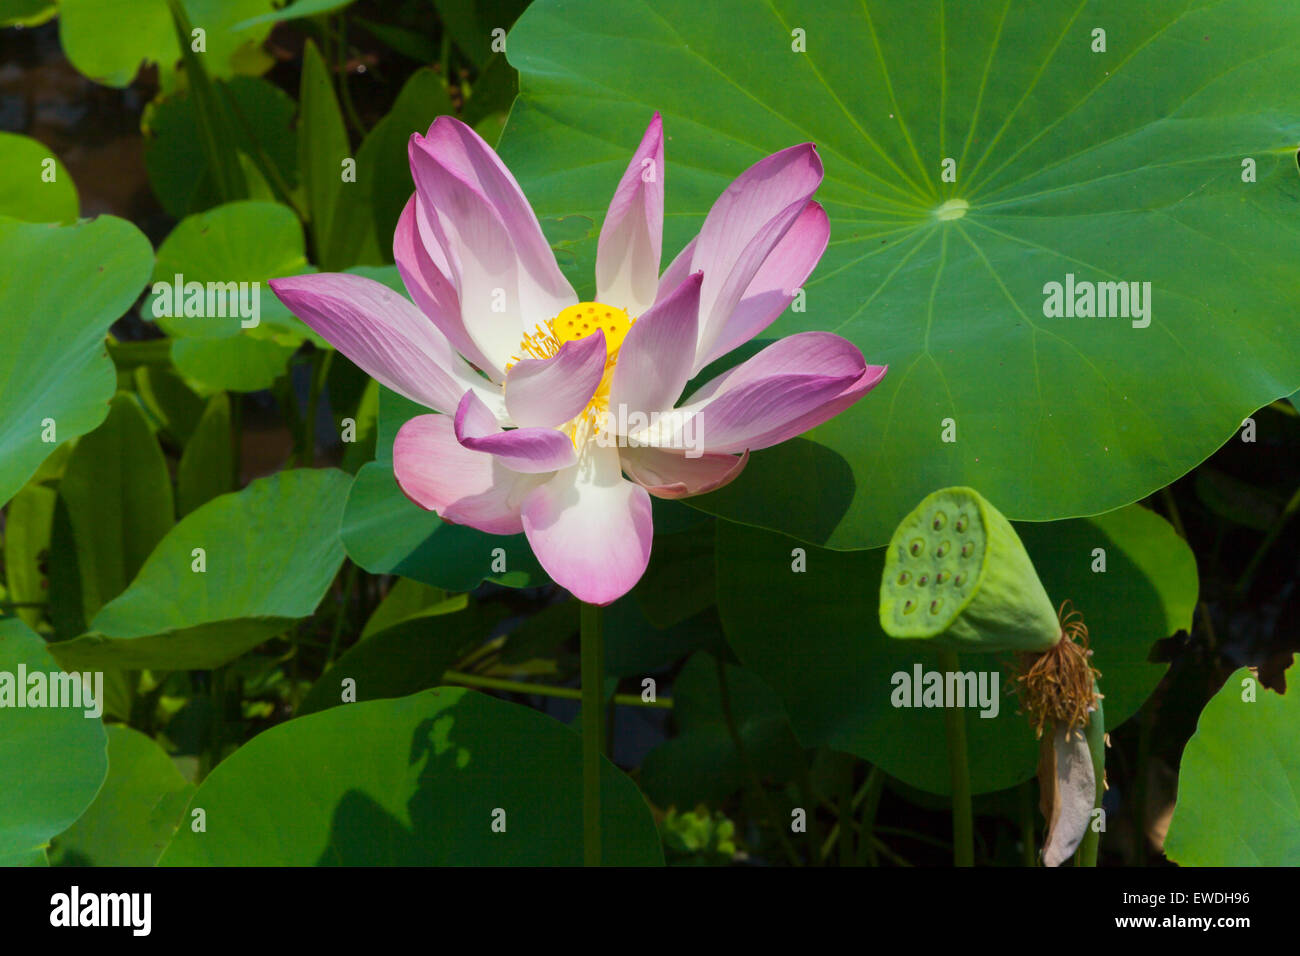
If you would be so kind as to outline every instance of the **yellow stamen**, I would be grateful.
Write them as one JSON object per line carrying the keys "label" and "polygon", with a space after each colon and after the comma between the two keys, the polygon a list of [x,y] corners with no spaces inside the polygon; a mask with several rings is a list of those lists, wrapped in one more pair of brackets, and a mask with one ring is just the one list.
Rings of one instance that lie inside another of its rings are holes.
{"label": "yellow stamen", "polygon": [[606,361],[604,373],[588,405],[574,419],[560,427],[571,439],[578,450],[602,428],[608,408],[612,377],[620,348],[636,320],[623,309],[597,302],[581,302],[563,309],[555,318],[536,326],[534,331],[523,335],[519,353],[506,368],[507,371],[523,357],[542,360],[554,357],[566,342],[579,340],[596,333],[597,329],[604,333],[606,348]]}
{"label": "yellow stamen", "polygon": [[549,324],[537,324],[533,332],[524,334],[520,348],[522,355],[513,356],[511,362],[506,365],[507,372],[524,357],[540,360],[552,358],[557,354],[562,344],[555,336]]}

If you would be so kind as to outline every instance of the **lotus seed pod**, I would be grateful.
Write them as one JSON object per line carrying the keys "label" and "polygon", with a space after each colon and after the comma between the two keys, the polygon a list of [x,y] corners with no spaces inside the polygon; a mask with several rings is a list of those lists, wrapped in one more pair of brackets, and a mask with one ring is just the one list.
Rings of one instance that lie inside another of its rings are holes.
{"label": "lotus seed pod", "polygon": [[881,587],[880,618],[883,630],[894,639],[931,640],[937,646],[958,650],[1042,652],[1056,645],[1062,634],[1056,613],[1022,543],[1009,521],[975,490],[965,487],[953,487],[932,493],[898,525],[889,544]]}

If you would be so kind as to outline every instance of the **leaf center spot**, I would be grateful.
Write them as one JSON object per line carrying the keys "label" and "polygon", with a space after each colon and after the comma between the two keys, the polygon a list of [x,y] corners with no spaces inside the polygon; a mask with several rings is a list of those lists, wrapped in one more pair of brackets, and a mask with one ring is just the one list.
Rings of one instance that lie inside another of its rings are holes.
{"label": "leaf center spot", "polygon": [[937,219],[942,221],[958,219],[964,216],[970,207],[969,203],[963,199],[952,199],[947,201],[937,208],[934,213]]}

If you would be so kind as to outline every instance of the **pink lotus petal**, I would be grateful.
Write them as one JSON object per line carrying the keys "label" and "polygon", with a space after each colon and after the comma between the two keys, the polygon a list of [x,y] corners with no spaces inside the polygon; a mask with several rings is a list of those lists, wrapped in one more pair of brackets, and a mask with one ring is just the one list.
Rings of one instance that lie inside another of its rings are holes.
{"label": "pink lotus petal", "polygon": [[641,577],[648,563],[653,536],[651,501],[645,489],[622,478],[617,448],[590,447],[589,458],[555,475],[547,483],[531,491],[522,503],[522,525],[537,559],[553,579],[580,600],[597,605],[607,605],[629,591]]}
{"label": "pink lotus petal", "polygon": [[713,347],[724,325],[761,266],[802,212],[823,178],[823,166],[813,144],[802,144],[770,155],[749,168],[730,184],[712,207],[699,233],[690,271],[704,271],[705,283],[701,296],[700,342],[694,367],[696,372],[717,355]]}
{"label": "pink lotus petal", "polygon": [[622,467],[627,476],[658,498],[675,499],[702,494],[719,489],[734,480],[744,468],[750,458],[747,450],[742,456],[723,454],[707,454],[693,458],[687,457],[683,451],[668,449],[638,447],[622,449],[620,454]]}
{"label": "pink lotus petal", "polygon": [[610,406],[616,420],[622,408],[628,413],[648,414],[672,408],[691,376],[694,351],[691,346],[696,340],[702,273],[695,273],[684,280],[677,290],[661,300],[635,322],[621,346],[610,389]]}
{"label": "pink lotus petal", "polygon": [[495,455],[502,464],[513,471],[530,474],[552,472],[571,466],[577,459],[572,441],[567,435],[552,428],[539,428],[533,427],[502,430],[488,407],[472,392],[466,392],[456,412],[454,423],[455,437],[464,448]]}
{"label": "pink lotus petal", "polygon": [[269,280],[270,287],[289,309],[371,377],[413,401],[442,412],[452,412],[468,389],[487,389],[488,383],[474,372],[427,317],[402,296],[373,279],[342,273],[322,273]]}
{"label": "pink lotus petal", "polygon": [[600,232],[596,264],[597,300],[627,310],[631,316],[639,316],[655,302],[662,245],[664,186],[663,134],[661,117],[656,111],[614,194]]}
{"label": "pink lotus petal", "polygon": [[767,256],[734,309],[720,324],[715,342],[703,360],[706,364],[744,344],[766,329],[787,307],[817,264],[825,250],[829,237],[829,220],[823,208],[815,200],[807,203],[798,218]]}
{"label": "pink lotus petal", "polygon": [[[793,437],[821,423],[853,404],[882,379],[888,367],[867,365],[860,351],[851,342],[828,332],[804,332],[777,341],[742,364],[704,385],[679,412],[688,420],[678,427],[676,441],[682,442],[681,434],[692,434],[705,452],[728,453],[768,447]],[[681,446],[665,440],[664,445]]]}
{"label": "pink lotus petal", "polygon": [[692,238],[673,260],[661,276],[656,294],[656,303],[675,291],[692,272],[691,268],[698,237]]}
{"label": "pink lotus petal", "polygon": [[517,425],[553,428],[573,419],[587,406],[603,376],[607,357],[604,331],[599,329],[596,334],[565,343],[551,359],[523,359],[508,371],[505,382],[505,402],[510,417]]}
{"label": "pink lotus petal", "polygon": [[524,475],[511,471],[488,454],[464,448],[456,441],[451,417],[444,415],[422,415],[408,420],[399,430],[394,442],[393,457],[394,473],[399,486],[409,499],[424,509],[436,511],[446,521],[467,525],[491,534],[515,534],[523,532],[519,509],[525,496],[545,480],[545,476]]}
{"label": "pink lotus petal", "polygon": [[560,308],[577,301],[572,288],[559,269],[536,215],[513,175],[489,145],[470,127],[454,117],[444,115],[436,119],[423,139],[422,148],[436,161],[479,192],[496,209],[510,236],[525,271],[537,284],[539,289],[558,300],[564,300]]}
{"label": "pink lotus petal", "polygon": [[[512,194],[490,175],[496,157],[484,169],[482,161],[471,162],[454,150],[436,148],[417,135],[412,137],[408,151],[419,200],[415,224],[426,244],[440,247],[450,270],[449,278],[457,289],[467,333],[488,362],[491,373],[499,380],[518,350],[524,332],[549,319],[578,299],[560,273],[547,246],[548,264],[540,258],[531,234],[541,232],[533,213],[510,198]],[[446,147],[448,137],[442,136],[437,142]]]}
{"label": "pink lotus petal", "polygon": [[420,235],[417,222],[418,195],[413,194],[400,216],[394,235],[394,258],[406,288],[413,301],[433,322],[458,352],[474,364],[488,372],[493,365],[480,351],[465,328],[457,291],[447,276],[449,269],[440,248],[435,245],[430,250]]}
{"label": "pink lotus petal", "polygon": [[486,370],[499,382],[529,323],[519,291],[521,270],[515,250],[502,220],[486,198],[433,161],[418,145],[414,136],[410,145],[411,166],[420,202],[417,208],[417,227],[426,245],[439,247],[449,263],[450,276],[459,296],[464,326],[476,350],[486,359]]}

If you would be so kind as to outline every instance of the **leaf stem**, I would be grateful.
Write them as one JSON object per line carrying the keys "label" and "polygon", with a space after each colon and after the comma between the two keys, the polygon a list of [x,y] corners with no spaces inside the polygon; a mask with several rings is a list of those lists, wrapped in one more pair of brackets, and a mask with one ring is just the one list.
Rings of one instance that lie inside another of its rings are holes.
{"label": "leaf stem", "polygon": [[316,425],[317,413],[333,353],[313,348],[309,362],[310,371],[309,394],[301,425],[302,430],[300,454],[300,462],[303,467],[312,468],[315,462],[316,442]]}
{"label": "leaf stem", "polygon": [[[952,787],[954,865],[960,867],[973,867],[973,817],[964,709],[955,707],[944,707],[944,713]],[[959,672],[960,666],[955,650],[940,650],[940,669],[945,672]]]}
{"label": "leaf stem", "polygon": [[[511,693],[528,694],[565,699],[582,700],[582,692],[577,689],[538,683],[515,681],[488,677],[456,671],[448,670],[442,676],[442,680],[448,683]],[[673,698],[660,698],[652,702],[643,701],[640,696],[632,694],[615,694],[612,701],[617,705],[664,709],[673,709]]]}
{"label": "leaf stem", "polygon": [[357,136],[363,139],[367,134],[366,128],[354,106],[348,83],[348,59],[346,14],[340,13],[337,19],[337,27],[333,34],[336,46],[337,79],[343,112]]}
{"label": "leaf stem", "polygon": [[885,781],[885,775],[879,766],[872,764],[864,784],[864,799],[861,804],[860,831],[858,846],[858,865],[878,866],[878,854],[871,839],[874,835],[877,813]]}
{"label": "leaf stem", "polygon": [[347,569],[343,579],[342,594],[336,609],[336,617],[327,652],[325,667],[330,667],[334,663],[344,626],[346,622],[357,575],[357,565],[347,560]]}
{"label": "leaf stem", "polygon": [[1300,508],[1300,488],[1297,488],[1278,518],[1274,521],[1265,538],[1243,571],[1234,589],[1238,596],[1244,596],[1248,591],[1260,564],[1267,553],[1271,548],[1290,519]]}
{"label": "leaf stem", "polygon": [[[913,831],[892,827],[874,827],[875,832],[869,832],[864,831],[860,822],[849,818],[847,822],[848,827],[863,839],[868,840],[874,850],[899,866],[909,867],[913,865],[892,849],[874,834],[878,832],[902,836],[945,849],[951,849],[950,843],[926,837]],[[820,854],[823,859],[829,855],[830,849],[837,836],[839,824],[835,823],[827,840],[823,843]],[[831,812],[835,806],[822,796],[818,801],[819,805]]]}
{"label": "leaf stem", "polygon": [[[1188,538],[1178,507],[1170,486],[1165,486],[1160,492],[1167,511],[1169,520],[1179,537],[1183,539],[1190,547],[1191,542]],[[1211,649],[1216,648],[1218,643],[1210,613],[1204,600],[1198,600],[1197,606]],[[1239,591],[1241,586],[1239,581],[1238,587]]]}
{"label": "leaf stem", "polygon": [[795,849],[786,835],[782,821],[749,756],[732,711],[724,661],[718,656],[716,661],[719,690],[719,701],[728,733],[748,782],[752,788],[782,848],[792,865],[798,866],[801,862]]}

